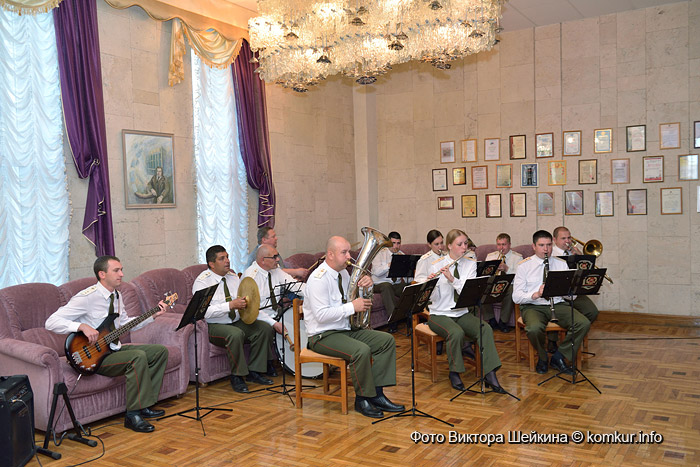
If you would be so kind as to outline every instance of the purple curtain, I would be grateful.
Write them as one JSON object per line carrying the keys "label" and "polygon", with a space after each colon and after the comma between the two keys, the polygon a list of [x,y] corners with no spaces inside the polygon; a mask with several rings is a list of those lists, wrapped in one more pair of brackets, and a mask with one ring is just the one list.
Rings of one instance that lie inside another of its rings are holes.
{"label": "purple curtain", "polygon": [[95,245],[97,255],[114,255],[114,246],[109,183],[102,81],[96,0],[64,0],[59,7],[53,9],[57,42],[62,97],[67,134],[79,178],[90,178],[82,234]]}
{"label": "purple curtain", "polygon": [[274,227],[275,221],[275,193],[272,179],[266,109],[265,89],[264,84],[254,72],[259,64],[250,62],[252,55],[248,42],[244,40],[239,54],[232,65],[233,81],[237,112],[237,117],[242,156],[246,168],[248,185],[259,191],[258,222],[258,227]]}

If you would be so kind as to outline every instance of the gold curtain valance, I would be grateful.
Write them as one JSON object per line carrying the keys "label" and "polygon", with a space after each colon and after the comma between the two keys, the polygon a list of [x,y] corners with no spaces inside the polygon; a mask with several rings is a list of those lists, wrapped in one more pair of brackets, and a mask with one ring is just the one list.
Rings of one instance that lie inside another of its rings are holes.
{"label": "gold curtain valance", "polygon": [[20,15],[27,14],[34,15],[47,12],[58,6],[62,0],[0,0],[0,7],[4,10],[19,14]]}

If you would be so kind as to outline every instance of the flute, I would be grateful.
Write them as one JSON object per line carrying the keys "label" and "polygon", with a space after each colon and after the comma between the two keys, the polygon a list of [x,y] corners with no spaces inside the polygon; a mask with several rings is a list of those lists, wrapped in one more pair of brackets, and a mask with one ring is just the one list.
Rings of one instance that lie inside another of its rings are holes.
{"label": "flute", "polygon": [[430,280],[440,276],[443,272],[441,271],[446,268],[449,268],[455,264],[469,253],[470,250],[467,250],[466,252],[446,266],[442,268],[438,271],[428,276],[427,280]]}

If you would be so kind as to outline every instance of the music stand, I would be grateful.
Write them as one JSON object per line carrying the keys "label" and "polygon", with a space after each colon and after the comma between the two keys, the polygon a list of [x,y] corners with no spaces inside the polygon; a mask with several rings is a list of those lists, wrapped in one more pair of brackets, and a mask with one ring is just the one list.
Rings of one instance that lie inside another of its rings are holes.
{"label": "music stand", "polygon": [[[403,291],[396,309],[404,316],[408,316],[412,317],[416,310],[422,310],[426,306],[435,287],[439,279],[435,278],[424,282],[406,286]],[[454,425],[448,422],[426,413],[416,408],[415,375],[414,354],[415,350],[413,345],[414,339],[410,339],[411,357],[411,376],[412,404],[411,408],[376,421],[372,422],[372,425],[392,418],[410,416],[431,418],[453,427]]]}
{"label": "music stand", "polygon": [[[197,327],[197,321],[204,319],[206,311],[219,284],[218,283],[210,287],[197,291],[189,303],[175,332],[190,324],[193,324],[195,367],[195,388],[196,400],[195,407],[173,414],[158,418],[158,421],[174,416],[180,416],[199,421],[201,425],[204,437],[206,434],[202,420],[207,415],[214,411],[232,411],[232,409],[224,408],[204,407],[200,407],[199,403],[199,375],[198,352]],[[186,414],[192,411],[196,411],[196,418]],[[200,415],[200,410],[207,410],[206,414]]]}
{"label": "music stand", "polygon": [[[576,354],[574,344],[574,314],[573,295],[593,295],[598,293],[607,270],[606,268],[589,270],[584,269],[561,271],[551,271],[547,279],[543,293],[543,297],[564,296],[568,296],[571,313],[571,319],[570,326],[568,331],[571,336],[572,364],[573,375],[571,381],[561,375],[565,372],[561,371],[539,383],[538,386],[543,384],[556,377],[574,385],[581,382],[586,381],[600,394],[602,393],[585,375],[577,366],[576,360]],[[554,292],[560,292],[564,286],[565,278],[571,276],[569,283],[568,289],[564,294]],[[556,279],[556,286],[551,288],[552,290],[548,292],[547,285],[553,275]],[[576,374],[581,374],[583,380],[576,381]],[[562,273],[568,273],[565,277]]]}
{"label": "music stand", "polygon": [[476,277],[487,276],[492,276],[496,273],[498,268],[502,261],[503,260],[491,260],[487,261],[482,261],[477,263]]}
{"label": "music stand", "polygon": [[414,277],[415,273],[416,265],[421,256],[415,255],[393,254],[389,270],[387,276],[392,279]]}
{"label": "music stand", "polygon": [[562,256],[557,257],[566,261],[569,269],[585,269],[583,270],[592,269],[595,267],[596,257],[595,255],[566,255]]}

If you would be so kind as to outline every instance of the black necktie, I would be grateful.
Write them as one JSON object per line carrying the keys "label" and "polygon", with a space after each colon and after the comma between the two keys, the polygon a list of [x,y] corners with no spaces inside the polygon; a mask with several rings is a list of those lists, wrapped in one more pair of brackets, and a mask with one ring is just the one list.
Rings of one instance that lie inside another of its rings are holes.
{"label": "black necktie", "polygon": [[[228,302],[232,301],[232,298],[229,291],[225,277],[222,280],[224,287],[225,298],[226,302]],[[232,322],[234,321],[236,316],[236,312],[235,309],[230,309],[229,314],[229,316]]]}
{"label": "black necktie", "polygon": [[340,274],[338,274],[338,287],[341,294],[341,299],[343,304],[347,303],[347,301],[345,297],[345,295],[342,284],[342,278]]}
{"label": "black necktie", "polygon": [[113,293],[111,294],[110,295],[110,301],[108,314],[111,315],[111,314],[115,314],[114,309],[114,304],[115,294]]}
{"label": "black necktie", "polygon": [[[458,268],[458,262],[457,264],[456,262],[454,271],[453,276],[455,279],[459,279],[460,277],[459,271]],[[455,289],[454,294],[454,299],[456,305],[460,295]]]}
{"label": "black necktie", "polygon": [[272,283],[271,272],[268,272],[268,282],[270,298],[272,309],[275,310],[277,309],[278,303],[275,295],[274,290]]}

